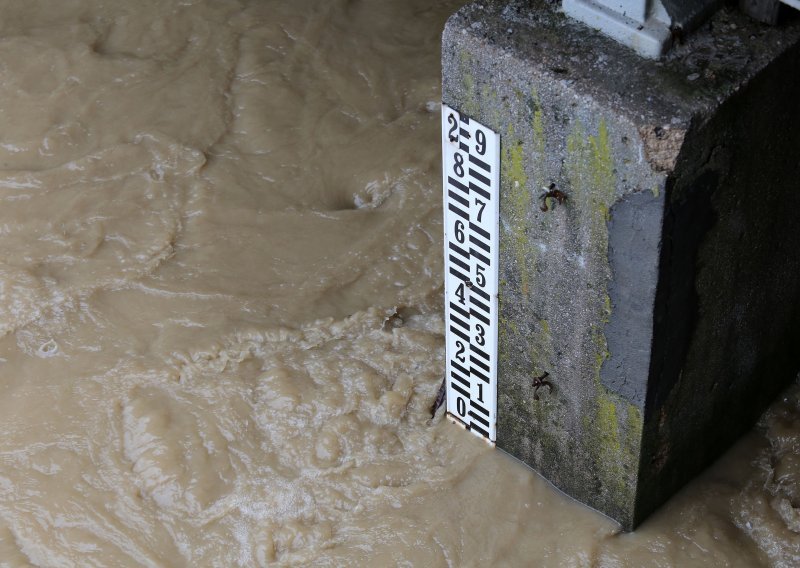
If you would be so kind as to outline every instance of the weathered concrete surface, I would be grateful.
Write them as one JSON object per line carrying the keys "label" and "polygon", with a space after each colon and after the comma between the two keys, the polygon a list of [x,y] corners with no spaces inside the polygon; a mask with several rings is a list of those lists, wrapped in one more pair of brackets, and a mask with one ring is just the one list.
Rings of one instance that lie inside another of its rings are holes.
{"label": "weathered concrete surface", "polygon": [[[793,218],[800,209],[800,119],[800,30],[797,26],[776,30],[762,27],[733,12],[722,11],[661,62],[650,61],[559,14],[549,2],[475,2],[450,18],[443,35],[443,102],[500,132],[502,145],[498,418],[498,446],[535,468],[562,490],[614,518],[630,530],[748,429],[767,403],[797,374],[800,360],[800,235]],[[546,212],[539,197],[553,185],[568,196],[562,205],[548,198]],[[535,401],[532,379],[548,371],[553,388],[539,388]]]}

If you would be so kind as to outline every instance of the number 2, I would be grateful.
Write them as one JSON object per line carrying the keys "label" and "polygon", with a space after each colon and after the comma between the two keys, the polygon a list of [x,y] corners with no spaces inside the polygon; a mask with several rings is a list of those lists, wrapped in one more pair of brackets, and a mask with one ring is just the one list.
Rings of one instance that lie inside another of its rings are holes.
{"label": "number 2", "polygon": [[466,358],[463,354],[465,351],[465,347],[464,343],[460,341],[456,341],[457,351],[455,357],[459,362],[464,363],[466,362]]}
{"label": "number 2", "polygon": [[458,124],[455,115],[452,113],[450,113],[447,120],[451,127],[448,133],[448,137],[449,141],[454,142],[458,142]]}

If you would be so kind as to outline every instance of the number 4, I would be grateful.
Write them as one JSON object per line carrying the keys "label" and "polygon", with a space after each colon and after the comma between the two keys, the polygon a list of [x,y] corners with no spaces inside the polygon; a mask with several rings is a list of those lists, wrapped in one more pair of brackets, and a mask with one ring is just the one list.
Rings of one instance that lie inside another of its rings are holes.
{"label": "number 4", "polygon": [[462,305],[466,305],[466,296],[463,282],[461,282],[457,287],[455,291],[455,295],[457,296],[459,301]]}

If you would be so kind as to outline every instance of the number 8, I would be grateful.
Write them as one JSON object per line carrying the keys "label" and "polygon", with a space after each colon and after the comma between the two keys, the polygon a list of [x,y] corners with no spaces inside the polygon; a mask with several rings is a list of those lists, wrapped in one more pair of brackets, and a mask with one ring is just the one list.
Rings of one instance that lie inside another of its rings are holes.
{"label": "number 8", "polygon": [[454,156],[455,163],[453,168],[455,173],[458,177],[464,177],[464,157],[460,154],[456,153]]}

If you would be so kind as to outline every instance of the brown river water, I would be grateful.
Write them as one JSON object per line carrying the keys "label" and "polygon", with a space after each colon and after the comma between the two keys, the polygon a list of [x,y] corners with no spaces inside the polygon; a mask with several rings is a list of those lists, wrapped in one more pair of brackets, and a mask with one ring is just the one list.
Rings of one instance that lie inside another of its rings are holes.
{"label": "brown river water", "polygon": [[567,498],[525,467],[429,411],[443,373],[441,181],[439,175],[439,37],[445,19],[461,2],[420,0],[24,0],[0,0],[0,567],[472,566],[634,567],[697,566],[798,566],[800,551],[800,393],[792,387],[747,438],[634,533],[621,535],[616,524]]}

